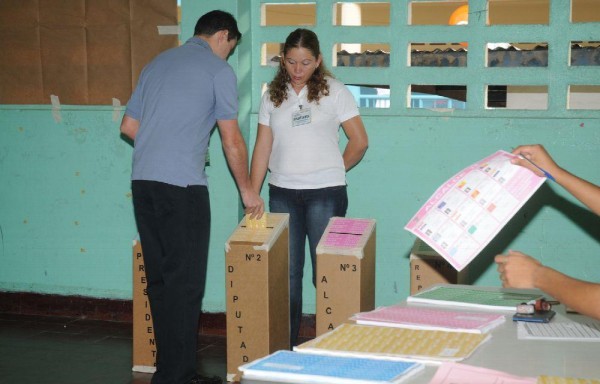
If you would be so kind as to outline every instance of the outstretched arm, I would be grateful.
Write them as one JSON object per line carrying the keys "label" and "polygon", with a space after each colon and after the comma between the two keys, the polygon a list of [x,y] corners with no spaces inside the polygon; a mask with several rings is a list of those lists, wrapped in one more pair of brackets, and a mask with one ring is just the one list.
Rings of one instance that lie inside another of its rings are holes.
{"label": "outstretched arm", "polygon": [[504,288],[536,288],[541,290],[568,307],[582,314],[600,319],[600,306],[596,305],[600,300],[600,284],[593,283],[575,279],[543,265],[537,260],[520,252],[511,251],[506,255],[496,255],[495,260]]}
{"label": "outstretched arm", "polygon": [[[535,163],[536,165],[545,170],[552,175],[558,184],[559,184],[596,214],[600,216],[600,187],[574,175],[559,166],[555,162],[542,145],[525,145],[515,148],[512,153],[523,156]],[[512,163],[526,167],[542,177],[543,175],[540,170],[536,168],[526,160],[515,158]]]}

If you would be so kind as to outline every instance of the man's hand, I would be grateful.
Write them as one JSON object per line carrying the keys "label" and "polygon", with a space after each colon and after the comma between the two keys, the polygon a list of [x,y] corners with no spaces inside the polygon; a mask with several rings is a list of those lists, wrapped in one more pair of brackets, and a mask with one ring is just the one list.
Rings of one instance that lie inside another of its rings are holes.
{"label": "man's hand", "polygon": [[241,192],[241,196],[245,209],[245,214],[250,214],[252,218],[260,219],[264,212],[264,202],[258,193],[249,188],[248,190]]}

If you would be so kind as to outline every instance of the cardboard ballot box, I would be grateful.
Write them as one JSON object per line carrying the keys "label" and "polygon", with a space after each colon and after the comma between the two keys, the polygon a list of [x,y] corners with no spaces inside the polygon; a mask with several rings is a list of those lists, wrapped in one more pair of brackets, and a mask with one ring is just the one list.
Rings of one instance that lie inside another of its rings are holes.
{"label": "cardboard ballot box", "polygon": [[316,316],[316,335],[318,336],[332,330],[336,327],[349,319],[355,313],[373,310],[375,303],[375,220],[334,217],[330,219],[329,223],[317,247]]}
{"label": "cardboard ballot box", "polygon": [[132,370],[138,372],[153,373],[156,369],[156,348],[150,306],[146,289],[147,284],[142,250],[141,244],[138,240],[134,240],[133,245],[133,366]]}
{"label": "cardboard ballot box", "polygon": [[290,330],[289,323],[289,214],[268,213],[262,225],[257,225],[258,220],[243,219],[226,243],[226,283],[227,337],[227,381],[239,381],[241,376],[237,367],[282,349],[289,349]]}
{"label": "cardboard ballot box", "polygon": [[459,272],[439,254],[419,238],[417,238],[411,251],[410,258],[410,296],[422,290],[437,284],[447,283],[452,284],[468,284],[468,267]]}

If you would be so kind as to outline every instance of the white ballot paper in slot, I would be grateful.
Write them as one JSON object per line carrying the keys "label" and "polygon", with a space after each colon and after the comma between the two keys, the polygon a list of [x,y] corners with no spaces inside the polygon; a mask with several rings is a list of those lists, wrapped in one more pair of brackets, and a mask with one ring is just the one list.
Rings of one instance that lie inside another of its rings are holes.
{"label": "white ballot paper in slot", "polygon": [[538,176],[526,168],[512,164],[510,160],[517,156],[501,150],[461,171],[438,188],[404,228],[419,237],[449,262],[459,272],[472,261],[544,182],[547,178]]}

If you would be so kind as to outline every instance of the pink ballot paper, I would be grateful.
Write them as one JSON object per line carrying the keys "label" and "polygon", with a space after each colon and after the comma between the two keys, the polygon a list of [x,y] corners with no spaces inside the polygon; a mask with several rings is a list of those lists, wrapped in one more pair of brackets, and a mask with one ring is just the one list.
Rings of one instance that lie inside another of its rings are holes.
{"label": "pink ballot paper", "polygon": [[364,234],[372,230],[373,220],[335,217],[330,220],[319,246],[334,247],[353,248],[358,246]]}
{"label": "pink ballot paper", "polygon": [[537,384],[537,378],[533,377],[523,377],[511,375],[503,372],[484,368],[457,363],[443,363],[438,369],[435,375],[429,384],[454,384],[458,383],[463,384]]}
{"label": "pink ballot paper", "polygon": [[488,157],[464,169],[442,185],[407,224],[404,228],[419,237],[449,262],[459,272],[474,259],[543,183],[546,179],[521,166],[514,165],[509,161],[516,156],[501,150]]}

